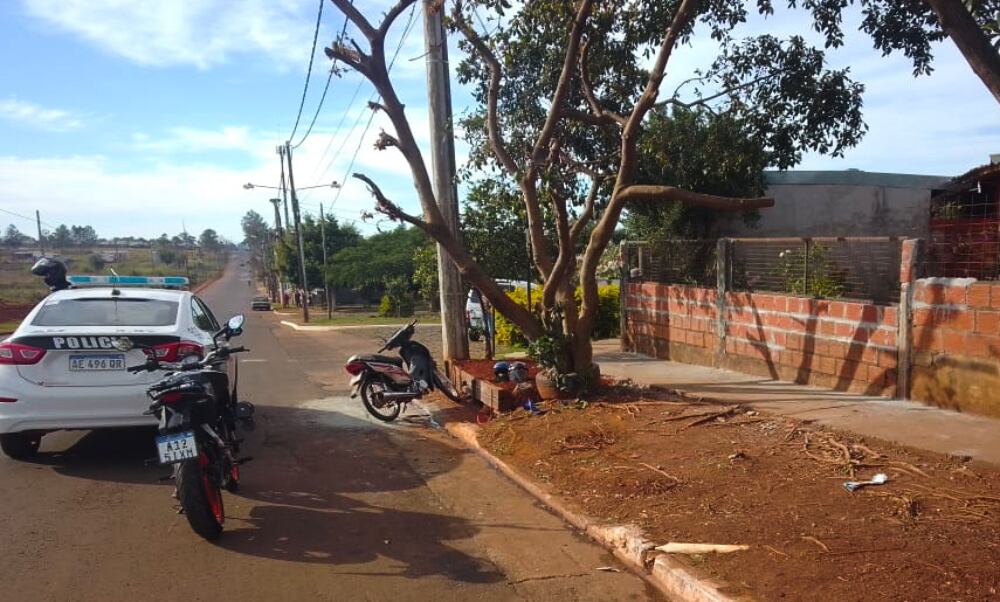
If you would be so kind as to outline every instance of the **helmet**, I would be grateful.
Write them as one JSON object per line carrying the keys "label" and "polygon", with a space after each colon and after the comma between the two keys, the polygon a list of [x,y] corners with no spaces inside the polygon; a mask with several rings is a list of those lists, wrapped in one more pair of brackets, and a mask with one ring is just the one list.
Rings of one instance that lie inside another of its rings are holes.
{"label": "helmet", "polygon": [[498,361],[493,365],[494,381],[501,382],[509,380],[509,364],[505,361]]}
{"label": "helmet", "polygon": [[528,368],[524,362],[517,361],[512,363],[509,368],[509,378],[511,382],[520,383],[524,382],[528,380]]}
{"label": "helmet", "polygon": [[70,287],[70,283],[66,280],[66,269],[65,264],[58,260],[52,258],[44,257],[37,261],[30,271],[34,275],[43,277],[45,284],[49,286],[51,292],[65,289]]}

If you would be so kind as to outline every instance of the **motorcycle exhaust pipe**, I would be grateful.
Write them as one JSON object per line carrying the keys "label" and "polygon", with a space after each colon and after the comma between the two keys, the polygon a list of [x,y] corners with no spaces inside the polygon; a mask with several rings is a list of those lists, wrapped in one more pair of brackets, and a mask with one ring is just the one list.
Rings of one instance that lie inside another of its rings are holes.
{"label": "motorcycle exhaust pipe", "polygon": [[418,395],[412,392],[381,392],[381,397],[386,400],[402,401],[416,398]]}

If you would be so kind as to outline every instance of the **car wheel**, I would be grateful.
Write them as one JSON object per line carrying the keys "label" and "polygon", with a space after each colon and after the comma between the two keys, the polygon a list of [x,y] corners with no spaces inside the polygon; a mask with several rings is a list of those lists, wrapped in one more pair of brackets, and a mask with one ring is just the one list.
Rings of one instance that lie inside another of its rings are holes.
{"label": "car wheel", "polygon": [[0,449],[8,456],[16,460],[28,459],[36,455],[40,446],[42,434],[33,432],[21,432],[15,433],[0,434]]}

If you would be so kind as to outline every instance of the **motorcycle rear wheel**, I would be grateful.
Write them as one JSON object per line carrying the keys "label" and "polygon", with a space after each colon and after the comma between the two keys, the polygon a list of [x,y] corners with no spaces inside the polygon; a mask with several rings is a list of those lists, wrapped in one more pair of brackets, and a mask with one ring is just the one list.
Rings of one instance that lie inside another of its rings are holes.
{"label": "motorcycle rear wheel", "polygon": [[379,408],[375,403],[377,394],[376,387],[381,391],[386,391],[386,386],[379,378],[372,378],[365,381],[362,385],[360,393],[364,405],[366,409],[372,416],[381,421],[386,422],[390,422],[396,419],[401,412],[402,408],[400,404],[392,400],[384,401]]}
{"label": "motorcycle rear wheel", "polygon": [[176,465],[175,476],[178,498],[191,528],[200,536],[209,541],[215,541],[222,534],[224,519],[224,510],[221,491],[207,473],[207,466],[202,466],[198,460],[191,460]]}

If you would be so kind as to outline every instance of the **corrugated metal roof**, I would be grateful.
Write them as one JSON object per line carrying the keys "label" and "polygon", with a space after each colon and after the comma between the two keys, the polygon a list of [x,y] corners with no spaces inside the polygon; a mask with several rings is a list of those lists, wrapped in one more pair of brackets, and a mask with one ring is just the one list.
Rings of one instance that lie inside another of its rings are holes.
{"label": "corrugated metal roof", "polygon": [[952,178],[945,176],[869,172],[851,169],[849,170],[827,171],[764,171],[767,185],[833,185],[856,186],[874,186],[896,188],[918,188],[922,189],[943,188]]}

